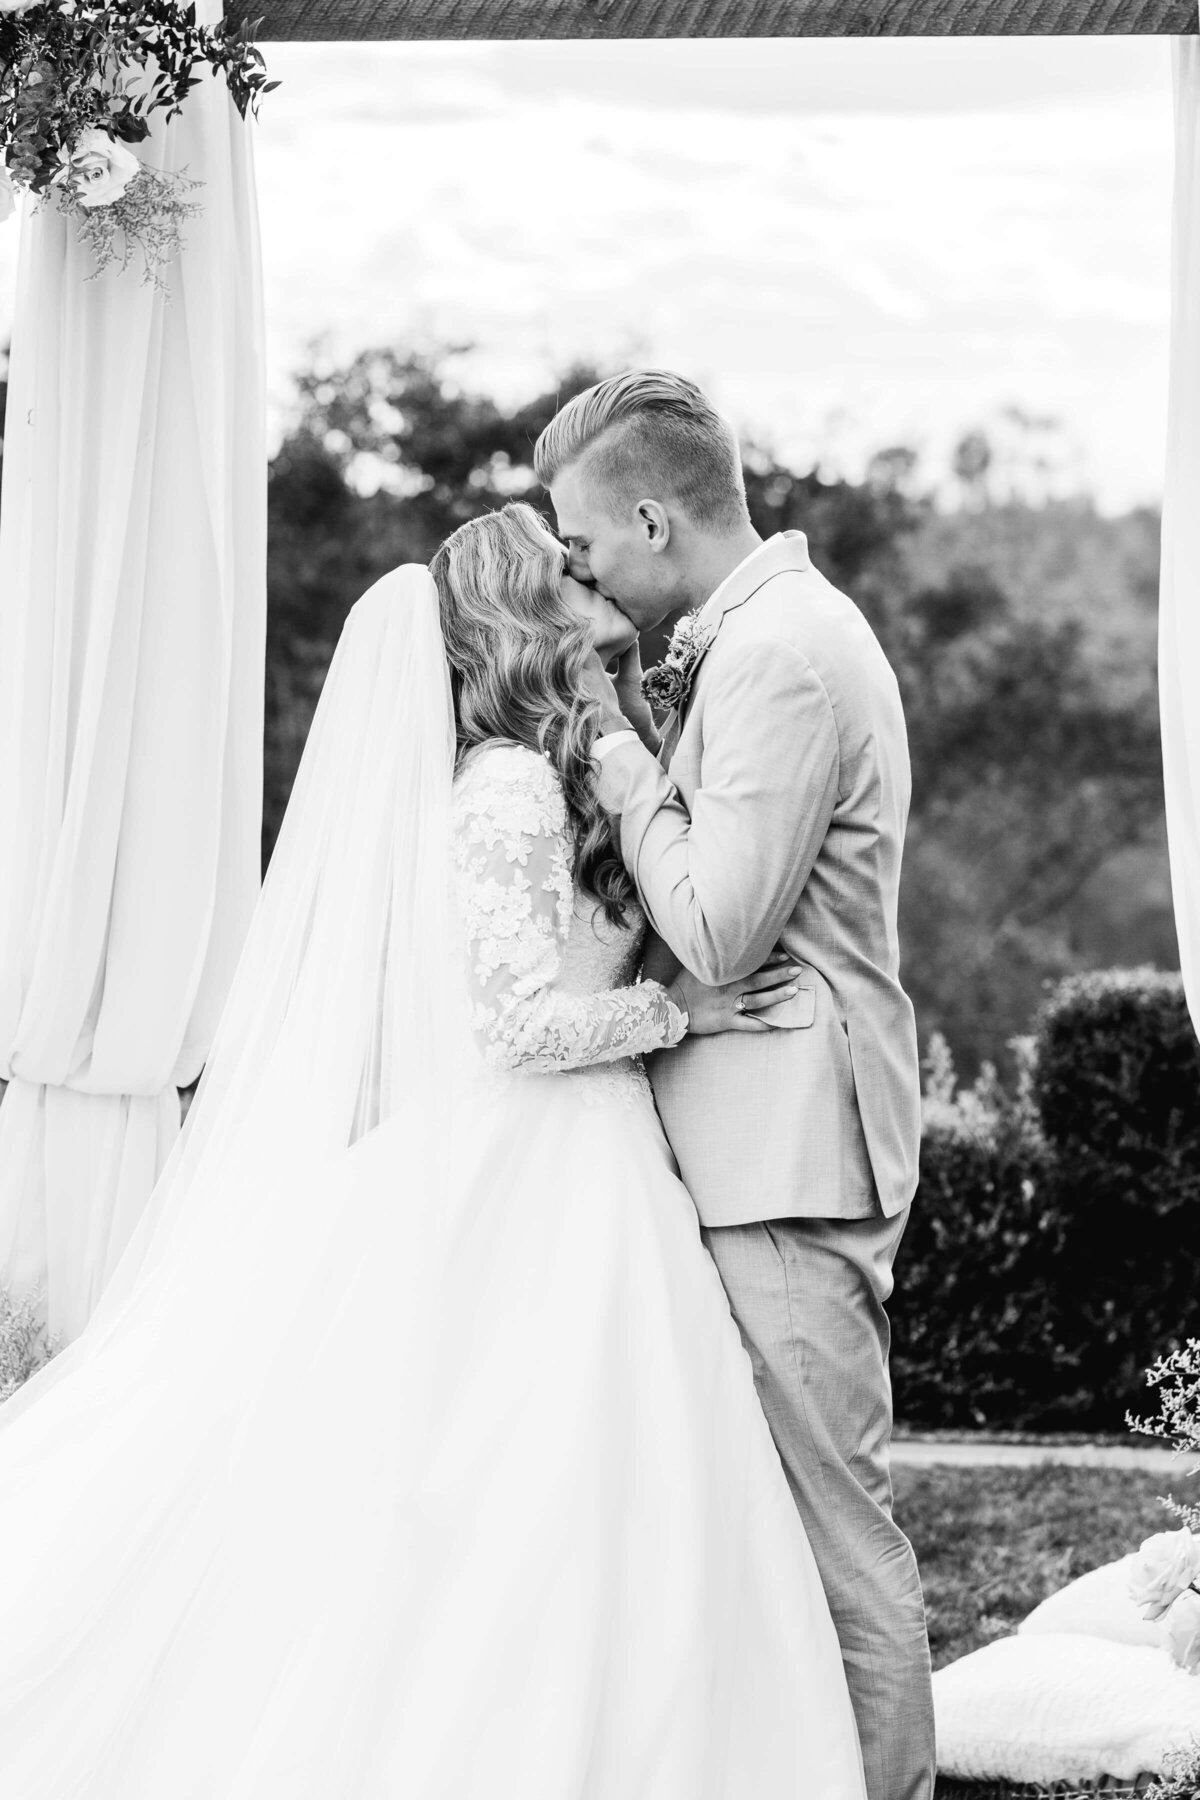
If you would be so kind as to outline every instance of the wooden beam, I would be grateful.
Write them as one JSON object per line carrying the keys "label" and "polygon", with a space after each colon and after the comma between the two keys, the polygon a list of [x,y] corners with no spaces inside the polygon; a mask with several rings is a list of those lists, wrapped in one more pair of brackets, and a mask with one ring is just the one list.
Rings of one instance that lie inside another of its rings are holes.
{"label": "wooden beam", "polygon": [[[620,39],[727,37],[1191,34],[1197,32],[1197,0],[256,0],[248,0],[251,18],[263,12],[259,41],[522,39]],[[247,7],[231,4],[228,16],[241,19]]]}

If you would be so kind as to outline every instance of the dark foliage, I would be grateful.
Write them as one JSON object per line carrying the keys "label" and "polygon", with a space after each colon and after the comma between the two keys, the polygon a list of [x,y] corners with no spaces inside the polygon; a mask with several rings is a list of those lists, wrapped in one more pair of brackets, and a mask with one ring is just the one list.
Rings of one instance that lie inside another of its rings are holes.
{"label": "dark foliage", "polygon": [[1089,1188],[1095,1201],[1114,1194],[1174,1211],[1200,1202],[1200,1048],[1191,1025],[1180,976],[1150,969],[1097,971],[1065,981],[1043,1008],[1037,1022],[1037,1054],[1032,1091],[1045,1130],[1071,1180]]}
{"label": "dark foliage", "polygon": [[1200,1294],[1200,1053],[1177,977],[1139,969],[1072,978],[1058,988],[1039,1015],[1027,1087],[1015,1101],[995,1088],[929,1104],[918,1193],[903,1250],[893,1314],[893,1371],[897,1412],[905,1421],[945,1426],[1067,1427],[1121,1431],[1127,1411],[1145,1411],[1145,1371],[1157,1357],[1198,1333]]}
{"label": "dark foliage", "polygon": [[987,1136],[936,1124],[927,1129],[922,1144],[920,1188],[900,1252],[898,1282],[890,1310],[893,1326],[892,1375],[898,1415],[906,1421],[939,1426],[1054,1425],[1081,1403],[1079,1354],[1060,1341],[1056,1283],[1061,1271],[1062,1233],[1043,1147],[1011,1115]]}
{"label": "dark foliage", "polygon": [[344,368],[326,367],[318,356],[298,378],[299,417],[271,463],[268,492],[268,608],[263,845],[264,869],[274,843],[332,649],[351,605],[380,576],[405,561],[427,562],[442,539],[466,520],[520,497],[549,511],[531,466],[533,444],[561,401],[597,380],[600,372],[582,364],[565,372],[556,388],[508,411],[488,397],[456,391],[449,371],[453,353],[436,356],[382,350],[363,352]]}
{"label": "dark foliage", "polygon": [[[90,5],[83,0],[69,11],[47,3],[18,14],[0,13],[0,143],[13,178],[40,194],[61,174],[60,152],[71,152],[82,132],[95,127],[133,144],[148,137],[150,114],[176,115],[201,78],[195,71],[203,65],[224,73],[231,97],[243,116],[256,110],[261,96],[280,84],[267,81],[263,57],[251,39],[248,21],[198,25],[195,4],[181,5],[175,0],[114,0]],[[143,87],[114,77],[144,71],[150,78]]]}
{"label": "dark foliage", "polygon": [[779,463],[773,456],[751,444],[744,449],[744,469],[748,507],[755,527],[764,537],[783,530],[804,530],[814,562],[836,586],[856,596],[878,632],[887,633],[889,611],[879,578],[881,559],[888,562],[902,539],[917,528],[928,509],[928,503],[910,499],[889,473],[887,457],[877,457],[872,465],[875,474],[860,484],[822,477],[816,470],[801,474]]}
{"label": "dark foliage", "polygon": [[1086,1345],[1090,1384],[1108,1409],[1145,1410],[1144,1370],[1157,1355],[1200,1333],[1200,1053],[1178,976],[1143,970],[1093,973],[1067,980],[1046,1005],[1039,1020],[1033,1095],[1052,1154],[1063,1227],[1063,1290],[1059,1308],[1064,1328],[1074,1342]]}

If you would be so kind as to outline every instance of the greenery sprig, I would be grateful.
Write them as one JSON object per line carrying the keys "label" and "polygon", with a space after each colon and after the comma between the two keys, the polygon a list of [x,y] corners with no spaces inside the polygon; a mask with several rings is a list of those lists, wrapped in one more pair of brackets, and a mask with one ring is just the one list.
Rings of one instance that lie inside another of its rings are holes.
{"label": "greenery sprig", "polygon": [[[1146,1372],[1147,1384],[1158,1389],[1159,1409],[1155,1417],[1140,1417],[1127,1412],[1126,1421],[1132,1431],[1166,1440],[1178,1459],[1191,1461],[1192,1466],[1184,1472],[1190,1476],[1200,1473],[1200,1338],[1189,1338],[1183,1345],[1162,1356]],[[1162,1503],[1193,1532],[1200,1536],[1200,1505],[1183,1503],[1168,1495]]]}
{"label": "greenery sprig", "polygon": [[183,239],[182,227],[187,220],[201,214],[202,206],[187,195],[203,185],[180,172],[163,172],[144,166],[120,197],[105,207],[86,208],[77,202],[66,207],[76,222],[80,238],[90,249],[96,267],[88,280],[95,280],[111,266],[123,271],[140,255],[143,266],[143,284],[166,290],[160,271],[178,255]]}
{"label": "greenery sprig", "polygon": [[45,1294],[41,1289],[17,1299],[0,1285],[0,1403],[8,1399],[62,1347],[61,1337],[50,1337],[45,1324]]}
{"label": "greenery sprig", "polygon": [[240,115],[256,114],[261,97],[276,88],[251,37],[259,22],[197,24],[195,5],[163,0],[0,0],[0,219],[11,210],[14,187],[51,198],[80,222],[81,234],[97,253],[98,267],[129,263],[134,247],[142,250],[149,279],[180,248],[180,222],[196,210],[196,202],[182,200],[186,183],[161,171],[146,171],[127,147],[146,141],[153,115],[176,116],[206,70],[221,73]]}

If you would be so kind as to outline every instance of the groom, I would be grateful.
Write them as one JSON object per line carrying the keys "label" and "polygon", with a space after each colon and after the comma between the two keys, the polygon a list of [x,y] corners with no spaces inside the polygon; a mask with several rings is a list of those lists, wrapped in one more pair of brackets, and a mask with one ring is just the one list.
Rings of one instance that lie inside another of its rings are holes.
{"label": "groom", "polygon": [[777,946],[803,967],[799,992],[746,1032],[695,1038],[650,1060],[657,1105],[753,1363],[758,1391],[816,1556],[839,1637],[861,1738],[870,1800],[930,1800],[935,1766],[928,1647],[916,1559],[892,1516],[887,1313],[894,1260],[918,1177],[919,1081],[913,1010],[898,980],[897,887],[911,785],[905,728],[895,677],[862,614],[812,566],[800,531],[761,540],[748,516],[736,437],[696,385],[672,373],[644,369],[608,380],[573,399],[540,435],[534,455],[578,579],[590,582],[644,631],[683,609],[701,609],[683,623],[652,690],[672,705],[662,742],[636,682],[636,655],[623,659],[616,689],[596,662],[591,680],[602,705],[600,802],[620,819],[621,851],[653,926],[677,959],[707,984],[724,984],[759,969]]}

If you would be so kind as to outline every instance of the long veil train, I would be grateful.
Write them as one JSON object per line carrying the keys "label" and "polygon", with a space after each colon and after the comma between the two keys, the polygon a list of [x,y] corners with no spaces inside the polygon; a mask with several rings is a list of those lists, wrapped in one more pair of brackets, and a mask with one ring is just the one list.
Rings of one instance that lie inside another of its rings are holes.
{"label": "long veil train", "polygon": [[257,907],[206,1066],[184,1126],[141,1224],[79,1350],[68,1349],[0,1412],[5,1426],[96,1348],[134,1289],[149,1279],[189,1215],[201,1224],[217,1193],[262,1168],[301,1167],[352,1143],[414,1093],[446,1096],[464,1053],[461,959],[447,885],[454,724],[435,585],[423,565],[405,565],[382,578],[351,608],[332,658]]}
{"label": "long veil train", "polygon": [[[0,1409],[0,1585],[7,1595],[0,1665],[0,1791],[12,1797],[107,1793],[100,1772],[134,1694],[144,1695],[143,1735],[152,1744],[155,1682],[181,1615],[208,1602],[216,1619],[231,1588],[275,1580],[265,1549],[288,1541],[290,1511],[339,1535],[373,1490],[388,1491],[376,1446],[412,1452],[416,1423],[398,1396],[394,1418],[381,1422],[373,1383],[354,1381],[374,1309],[409,1307],[411,1330],[392,1331],[390,1344],[412,1356],[404,1390],[419,1406],[421,1210],[435,1210],[453,1140],[454,1072],[464,1068],[465,990],[448,883],[454,724],[435,588],[426,568],[413,564],[388,574],[351,608],[328,672],[260,900],[191,1112],[144,1216],[86,1331]],[[306,1585],[304,1542],[293,1544],[296,1585],[260,1595],[261,1638],[225,1648],[229,1664],[217,1688],[231,1709],[257,1686],[236,1676],[239,1657],[287,1663],[316,1619],[335,1637],[347,1603],[329,1579]],[[392,1118],[408,1141],[383,1223],[358,1218],[346,1160],[371,1154],[372,1126]],[[197,1794],[220,1791],[221,1770],[196,1749]],[[289,1390],[289,1365],[310,1370],[308,1392]],[[322,1340],[329,1346],[315,1387],[310,1376]],[[338,1296],[338,1313],[323,1311],[317,1290]],[[248,1520],[240,1496],[251,1494],[262,1517]]]}

